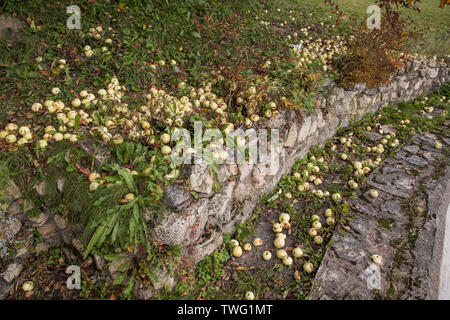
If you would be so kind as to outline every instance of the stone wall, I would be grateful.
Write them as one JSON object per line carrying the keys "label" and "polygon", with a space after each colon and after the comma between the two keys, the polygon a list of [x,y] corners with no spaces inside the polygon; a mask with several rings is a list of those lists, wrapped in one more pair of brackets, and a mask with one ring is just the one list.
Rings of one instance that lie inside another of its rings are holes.
{"label": "stone wall", "polygon": [[[274,175],[263,175],[265,164],[222,165],[219,169],[220,176],[223,186],[217,193],[213,191],[214,181],[207,164],[186,165],[185,172],[189,178],[189,186],[172,186],[166,189],[165,196],[167,203],[173,209],[159,218],[153,232],[156,240],[171,245],[181,245],[184,253],[196,262],[222,245],[222,236],[224,232],[233,233],[237,224],[249,218],[257,203],[260,195],[272,191],[284,174],[290,171],[296,159],[305,156],[311,147],[325,142],[334,135],[339,127],[346,127],[351,123],[360,119],[369,112],[374,112],[390,103],[396,103],[413,99],[420,95],[433,91],[449,81],[449,61],[445,62],[429,59],[410,61],[392,77],[389,85],[372,88],[366,88],[365,84],[359,84],[351,89],[345,89],[329,84],[326,96],[320,94],[316,96],[316,107],[311,115],[299,116],[294,110],[284,110],[264,123],[265,128],[278,128],[281,142],[278,149],[280,164]],[[195,201],[190,193],[192,190],[199,196]]]}

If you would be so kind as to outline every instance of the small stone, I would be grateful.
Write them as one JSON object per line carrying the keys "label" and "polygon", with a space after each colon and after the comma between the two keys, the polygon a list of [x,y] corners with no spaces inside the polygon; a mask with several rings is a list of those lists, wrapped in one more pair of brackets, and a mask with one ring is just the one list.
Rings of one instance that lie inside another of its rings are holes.
{"label": "small stone", "polygon": [[72,244],[75,248],[80,254],[83,254],[84,250],[84,246],[82,242],[80,242],[82,241],[76,238],[73,238],[72,240]]}
{"label": "small stone", "polygon": [[42,252],[47,252],[49,247],[49,245],[48,244],[44,242],[41,242],[37,244],[35,248],[36,252],[36,254],[40,254]]}
{"label": "small stone", "polygon": [[33,217],[29,218],[30,222],[31,222],[33,227],[39,227],[43,225],[47,222],[48,218],[49,218],[47,214],[43,212],[42,211],[38,217]]}
{"label": "small stone", "polygon": [[186,202],[190,200],[190,196],[181,186],[177,185],[172,185],[167,187],[166,186],[164,193],[164,200],[167,205],[172,208],[177,208],[179,207]]}
{"label": "small stone", "polygon": [[41,234],[42,238],[47,239],[55,237],[57,234],[57,232],[55,224],[51,223],[48,223],[36,228],[40,234]]}
{"label": "small stone", "polygon": [[70,263],[71,262],[76,261],[76,257],[71,251],[64,247],[61,248],[61,249],[64,255]]}
{"label": "small stone", "polygon": [[8,265],[8,266],[6,270],[1,274],[0,274],[6,282],[10,283],[19,276],[21,272],[23,269],[23,265],[15,262]]}
{"label": "small stone", "polygon": [[394,181],[394,185],[400,188],[408,190],[412,190],[414,187],[415,183],[415,179],[405,175],[400,177]]}
{"label": "small stone", "polygon": [[10,201],[19,199],[22,195],[19,188],[18,187],[14,182],[14,181],[10,179],[7,186],[5,187],[3,197],[4,197]]}
{"label": "small stone", "polygon": [[21,204],[17,203],[19,202],[17,201],[13,203],[8,207],[7,212],[10,215],[17,215],[23,212],[23,208]]}
{"label": "small stone", "polygon": [[175,279],[171,276],[170,276],[168,272],[164,270],[158,270],[154,272],[157,278],[157,282],[153,283],[153,287],[157,290],[158,290],[164,289],[166,285],[168,288],[168,292],[172,290],[175,284]]}
{"label": "small stone", "polygon": [[0,277],[0,300],[6,299],[10,294],[10,290],[13,289],[13,284],[11,283],[6,282],[3,278]]}
{"label": "small stone", "polygon": [[66,220],[62,217],[60,215],[56,214],[54,217],[54,220],[56,225],[59,229],[63,229],[67,228],[67,224]]}
{"label": "small stone", "polygon": [[70,245],[72,242],[72,233],[68,230],[62,230],[60,233],[62,239],[65,244]]}
{"label": "small stone", "polygon": [[361,246],[360,242],[352,237],[346,237],[341,240],[334,243],[333,248],[337,255],[339,257],[345,260],[356,263],[360,263],[365,260],[366,254]]}
{"label": "small stone", "polygon": [[156,290],[150,287],[145,287],[140,289],[139,288],[138,294],[140,299],[145,300],[149,300],[157,293]]}
{"label": "small stone", "polygon": [[397,134],[398,130],[392,125],[382,125],[381,128],[385,134]]}
{"label": "small stone", "polygon": [[191,190],[199,193],[208,194],[208,195],[212,193],[212,189],[214,181],[212,176],[210,173],[209,168],[207,164],[203,162],[204,163],[192,165],[192,170],[190,176],[190,180]]}
{"label": "small stone", "polygon": [[96,254],[94,254],[94,259],[97,269],[101,271],[102,270],[103,270],[105,264],[105,260],[103,258]]}
{"label": "small stone", "polygon": [[410,153],[417,154],[419,152],[420,148],[418,146],[414,145],[409,145],[411,146],[407,146],[403,147],[403,151],[404,150]]}
{"label": "small stone", "polygon": [[290,148],[293,147],[297,139],[297,126],[295,122],[291,127],[289,131],[288,136],[285,142],[284,143],[284,147]]}
{"label": "small stone", "polygon": [[15,258],[19,258],[24,257],[29,254],[29,248],[26,246],[23,247],[17,250],[16,255],[15,253]]}
{"label": "small stone", "polygon": [[124,257],[115,260],[111,262],[108,269],[113,280],[117,279],[120,275],[127,271],[131,266],[132,257]]}
{"label": "small stone", "polygon": [[395,216],[399,214],[401,208],[401,204],[400,201],[396,200],[389,200],[384,202],[380,205],[380,209],[383,211],[386,211]]}
{"label": "small stone", "polygon": [[46,193],[46,189],[47,185],[46,181],[43,181],[41,182],[37,184],[36,184],[34,188],[37,193],[41,196],[44,196]]}
{"label": "small stone", "polygon": [[111,159],[111,155],[107,147],[101,144],[97,141],[94,139],[88,138],[86,139],[80,140],[79,139],[78,144],[83,151],[93,156],[95,160],[95,166],[100,168],[102,164],[107,162]]}
{"label": "small stone", "polygon": [[18,219],[11,217],[8,217],[0,219],[0,238],[8,239],[13,237],[20,231],[21,225],[20,221]]}
{"label": "small stone", "polygon": [[365,132],[366,137],[371,141],[374,142],[376,142],[383,138],[382,137],[380,134],[373,132]]}
{"label": "small stone", "polygon": [[406,161],[414,165],[422,167],[426,166],[428,163],[428,162],[420,157],[419,157],[415,155],[409,157],[408,158],[407,156]]}

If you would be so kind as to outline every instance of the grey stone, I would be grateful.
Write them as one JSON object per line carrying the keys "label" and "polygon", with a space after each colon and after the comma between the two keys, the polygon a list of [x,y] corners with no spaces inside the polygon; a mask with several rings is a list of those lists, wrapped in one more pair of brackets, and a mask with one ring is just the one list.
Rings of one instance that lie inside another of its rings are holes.
{"label": "grey stone", "polygon": [[152,284],[155,289],[158,290],[164,289],[166,285],[169,293],[172,290],[175,285],[175,279],[165,270],[156,270],[154,272],[157,278],[157,281],[153,283]]}
{"label": "grey stone", "polygon": [[117,278],[125,272],[128,271],[131,266],[132,261],[132,257],[124,257],[115,260],[111,262],[108,268],[108,269],[113,280],[117,279]]}
{"label": "grey stone", "polygon": [[42,182],[38,183],[33,187],[36,192],[41,196],[44,196],[46,193],[47,184],[46,181],[40,181]]}
{"label": "grey stone", "polygon": [[406,161],[414,165],[422,167],[426,166],[428,163],[427,161],[418,156],[414,155],[409,157],[408,158],[407,156]]}
{"label": "grey stone", "polygon": [[29,248],[28,246],[24,246],[24,247],[18,249],[15,255],[15,258],[22,258],[27,256],[30,252]]}
{"label": "grey stone", "polygon": [[394,181],[394,185],[403,189],[410,190],[411,190],[414,188],[415,184],[415,179],[406,175],[403,175],[399,177]]}
{"label": "grey stone", "polygon": [[0,277],[0,300],[6,299],[9,295],[10,294],[10,290],[12,290],[14,286],[13,283],[9,283],[4,280],[4,279]]}
{"label": "grey stone", "polygon": [[17,215],[23,212],[23,206],[16,201],[9,206],[7,210],[9,216],[10,215]]}
{"label": "grey stone", "polygon": [[48,244],[45,242],[39,242],[36,246],[35,248],[36,252],[36,254],[38,254],[42,252],[47,252],[49,248],[49,244]]}
{"label": "grey stone", "polygon": [[240,175],[239,180],[241,182],[243,182],[247,180],[251,174],[254,167],[254,165],[249,163],[245,163],[238,166]]}
{"label": "grey stone", "polygon": [[375,263],[371,263],[370,265],[359,274],[359,278],[365,283],[367,284],[367,288],[370,290],[377,290],[381,289],[381,280],[379,275],[381,275],[381,271],[379,266],[374,264]]}
{"label": "grey stone", "polygon": [[60,230],[59,234],[61,235],[61,238],[64,243],[68,245],[70,245],[72,242],[72,232],[70,230],[66,229],[67,230]]}
{"label": "grey stone", "polygon": [[169,245],[185,245],[192,242],[191,238],[197,240],[205,225],[208,217],[207,206],[207,200],[203,199],[197,202],[188,208],[183,212],[178,213],[174,212],[168,212],[164,214],[160,222],[156,226],[154,230],[155,237],[157,240]]}
{"label": "grey stone", "polygon": [[309,116],[305,118],[303,123],[302,124],[298,133],[298,135],[297,142],[300,143],[304,141],[308,135],[310,131],[311,123],[311,117]]}
{"label": "grey stone", "polygon": [[72,240],[72,244],[75,249],[81,254],[85,253],[84,252],[84,246],[82,242],[80,242],[82,241],[76,238],[73,238]]}
{"label": "grey stone", "polygon": [[380,134],[373,132],[365,132],[366,137],[371,141],[374,142],[376,142],[383,138],[382,137]]}
{"label": "grey stone", "polygon": [[66,229],[67,227],[67,222],[64,218],[57,214],[55,216],[54,214],[54,219],[56,226],[60,229]]}
{"label": "grey stone", "polygon": [[47,239],[51,238],[56,237],[57,233],[56,227],[54,223],[50,222],[38,227],[37,226],[37,231],[39,232],[43,239]]}
{"label": "grey stone", "polygon": [[4,272],[0,274],[6,282],[10,283],[19,276],[24,266],[21,264],[15,262],[8,265],[8,266]]}
{"label": "grey stone", "polygon": [[382,125],[381,128],[383,130],[384,134],[397,134],[398,130],[392,125]]}
{"label": "grey stone", "polygon": [[367,255],[362,248],[360,244],[357,240],[352,237],[345,237],[339,241],[334,242],[332,246],[338,257],[351,262],[357,263],[361,263],[365,259]]}
{"label": "grey stone", "polygon": [[46,213],[42,212],[41,212],[38,217],[30,217],[29,219],[33,227],[39,227],[45,224],[47,221],[49,217]]}
{"label": "grey stone", "polygon": [[392,184],[393,180],[395,180],[395,176],[391,174],[382,174],[384,175],[378,174],[373,177],[373,181],[378,182],[376,183],[388,184]]}
{"label": "grey stone", "polygon": [[139,299],[144,300],[149,300],[156,294],[157,294],[156,290],[153,287],[149,286],[149,287],[138,288],[138,293]]}
{"label": "grey stone", "polygon": [[13,239],[20,230],[22,225],[19,220],[14,217],[9,216],[0,219],[0,238],[5,239],[9,241]]}
{"label": "grey stone", "polygon": [[415,59],[412,63],[412,71],[417,71],[421,65],[421,62],[416,60]]}
{"label": "grey stone", "polygon": [[8,182],[8,185],[6,186],[4,190],[4,194],[2,196],[4,199],[5,197],[7,201],[11,201],[19,199],[22,195],[20,190],[13,180],[10,179]]}
{"label": "grey stone", "polygon": [[201,164],[197,164],[193,165],[190,175],[190,180],[191,190],[200,193],[206,194],[208,195],[212,193],[212,189],[214,181],[212,176],[209,170],[209,168],[206,162],[202,162]]}
{"label": "grey stone", "polygon": [[344,95],[342,99],[342,103],[345,105],[349,104],[358,92],[359,91],[353,90],[345,90],[344,93]]}
{"label": "grey stone", "polygon": [[435,135],[429,134],[423,134],[425,135],[420,135],[416,138],[419,140],[428,144],[432,146],[434,146],[437,138],[436,137]]}
{"label": "grey stone", "polygon": [[[399,190],[396,188],[389,185],[383,185],[372,181],[368,181],[367,184],[378,189],[383,191],[393,196],[398,196],[404,198],[408,198],[410,194],[410,192],[403,191]],[[369,196],[368,196],[369,198],[371,197]]]}
{"label": "grey stone", "polygon": [[178,208],[183,204],[190,200],[190,196],[188,192],[186,192],[184,188],[179,185],[170,185],[165,188],[164,193],[164,200],[166,204],[170,207],[174,208]]}
{"label": "grey stone", "polygon": [[84,152],[89,154],[94,157],[96,167],[101,167],[102,164],[106,163],[111,159],[111,155],[108,149],[105,145],[100,144],[97,140],[90,138],[86,138],[88,139],[79,140],[78,143],[79,146]]}
{"label": "grey stone", "polygon": [[105,265],[105,260],[103,258],[96,254],[94,254],[94,261],[98,270],[102,271]]}
{"label": "grey stone", "polygon": [[394,159],[399,160],[404,158],[407,154],[405,151],[401,150],[394,156]]}
{"label": "grey stone", "polygon": [[384,175],[388,175],[394,173],[403,173],[406,171],[403,169],[388,165],[388,166],[383,167],[383,169],[382,170]]}
{"label": "grey stone", "polygon": [[401,208],[401,204],[400,201],[396,200],[390,200],[383,202],[380,206],[380,208],[381,210],[389,213],[395,216],[399,214]]}
{"label": "grey stone", "polygon": [[369,228],[369,224],[367,219],[358,215],[354,220],[349,223],[349,226],[355,231],[360,234],[366,237],[370,229]]}
{"label": "grey stone", "polygon": [[411,146],[406,146],[402,148],[404,150],[408,152],[413,154],[417,154],[420,150],[419,146],[415,145],[409,145]]}
{"label": "grey stone", "polygon": [[285,142],[284,143],[284,147],[290,148],[293,147],[296,141],[298,136],[297,133],[297,126],[295,122],[291,127],[289,131],[288,137],[287,137]]}

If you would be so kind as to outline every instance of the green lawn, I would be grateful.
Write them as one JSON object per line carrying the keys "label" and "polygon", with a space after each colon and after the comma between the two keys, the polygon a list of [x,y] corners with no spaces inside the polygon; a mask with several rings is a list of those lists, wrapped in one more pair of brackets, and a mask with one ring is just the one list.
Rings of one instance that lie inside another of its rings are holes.
{"label": "green lawn", "polygon": [[[422,11],[419,13],[409,9],[401,9],[400,11],[404,13],[416,24],[418,28],[423,34],[416,49],[417,52],[427,55],[450,55],[450,38],[449,34],[450,24],[450,7],[439,8],[439,0],[423,0],[419,5]],[[349,16],[356,15],[360,20],[366,17],[366,11],[369,6],[374,4],[374,0],[336,0],[336,2],[344,13]],[[311,1],[297,0],[299,7],[306,7],[310,9],[317,8],[325,9],[328,6],[321,1]]]}

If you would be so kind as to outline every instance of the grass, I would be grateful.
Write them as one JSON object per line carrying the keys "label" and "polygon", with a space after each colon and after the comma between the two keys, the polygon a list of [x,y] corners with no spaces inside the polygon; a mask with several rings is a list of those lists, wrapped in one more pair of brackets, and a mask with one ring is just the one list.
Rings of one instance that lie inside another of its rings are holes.
{"label": "grass", "polygon": [[[424,0],[419,3],[421,13],[407,9],[400,9],[400,11],[413,21],[415,25],[422,34],[417,45],[413,50],[418,53],[430,56],[435,55],[450,55],[450,39],[448,35],[448,30],[450,18],[450,9],[448,6],[441,9],[438,1]],[[366,11],[369,6],[374,4],[374,1],[368,0],[337,0],[335,1],[343,12],[349,16],[356,15],[359,20],[363,19],[367,16]]]}

